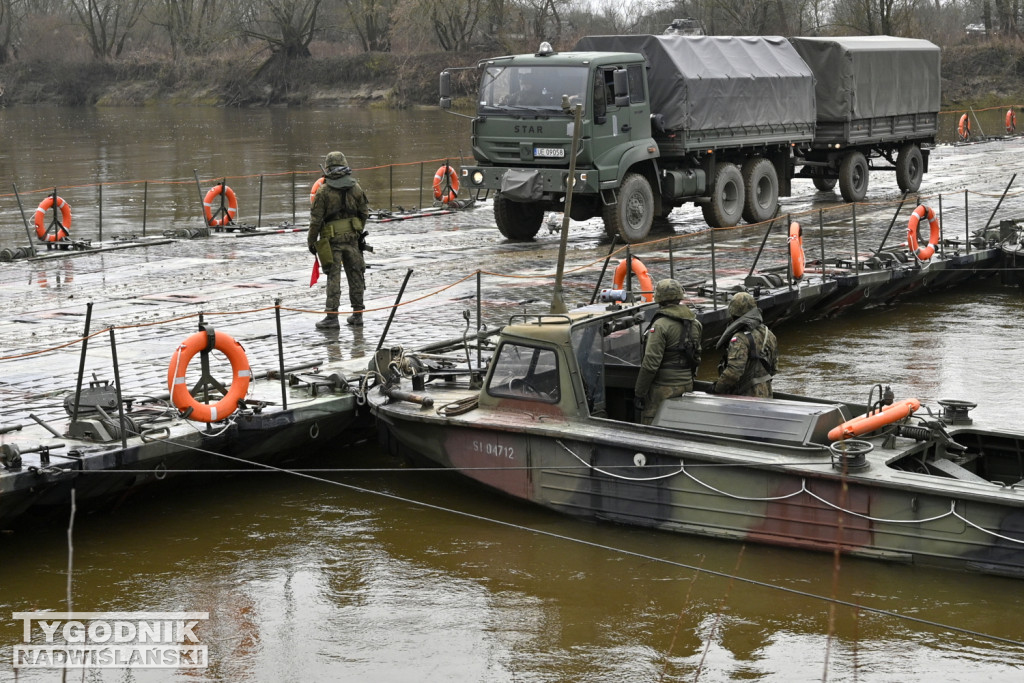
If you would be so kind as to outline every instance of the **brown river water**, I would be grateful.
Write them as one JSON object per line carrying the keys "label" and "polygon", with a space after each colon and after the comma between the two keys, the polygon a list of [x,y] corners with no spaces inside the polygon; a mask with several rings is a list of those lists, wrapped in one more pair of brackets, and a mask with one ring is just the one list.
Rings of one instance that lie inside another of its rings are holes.
{"label": "brown river water", "polygon": [[[1024,582],[773,548],[576,521],[494,495],[447,472],[415,469],[390,459],[370,442],[328,455],[345,469],[304,478],[269,472],[135,495],[108,509],[76,516],[71,557],[73,609],[80,611],[206,611],[210,667],[198,670],[68,671],[67,680],[108,681],[938,681],[1024,681]],[[469,121],[436,111],[153,109],[32,109],[0,109],[0,181],[0,247],[21,246],[25,235],[13,183],[29,215],[54,184],[74,208],[78,237],[99,238],[100,206],[104,236],[141,231],[142,201],[151,234],[197,222],[196,169],[203,189],[223,174],[245,199],[239,219],[265,225],[302,224],[316,165],[330,148],[344,150],[378,209],[419,206],[421,172],[428,186],[439,159],[469,153]],[[974,416],[1010,429],[1024,425],[1022,292],[979,275],[976,283],[821,322],[780,326],[780,390],[864,401],[875,383],[891,385],[897,397],[956,398],[978,402]],[[135,263],[137,288],[173,293],[176,284],[154,281],[177,258],[205,258],[231,265],[230,278],[308,279],[308,256],[301,233],[158,248],[34,264],[0,264],[5,324],[15,313],[115,301]],[[421,294],[476,270],[550,274],[559,236],[544,229],[533,244],[505,244],[485,207],[453,216],[375,225],[368,293],[377,305],[392,300],[406,268],[417,268]],[[11,648],[22,636],[12,612],[67,609],[69,551],[67,529],[61,523],[0,534],[0,680],[54,681],[61,671],[11,669]],[[922,191],[942,193],[948,231],[984,225],[1012,175],[1024,169],[1020,138],[936,149]],[[544,310],[551,279],[536,284],[486,285],[486,302],[500,304],[490,323],[519,309]],[[364,337],[344,329],[328,342],[310,332],[310,342],[342,357],[363,355],[380,334],[380,318],[369,321]],[[573,225],[568,260],[584,264],[608,252],[600,225]],[[471,282],[422,317],[424,324],[459,326]],[[826,209],[838,203],[799,180],[785,211]],[[302,308],[321,307],[323,292],[296,285],[287,291]],[[700,227],[699,212],[684,207],[671,215],[678,235]],[[873,173],[870,200],[896,197],[894,178]],[[589,297],[597,270],[569,278],[572,300]],[[998,215],[1024,218],[1024,201],[1011,191]],[[884,233],[893,209],[857,219]],[[59,334],[76,337],[79,321]]]}

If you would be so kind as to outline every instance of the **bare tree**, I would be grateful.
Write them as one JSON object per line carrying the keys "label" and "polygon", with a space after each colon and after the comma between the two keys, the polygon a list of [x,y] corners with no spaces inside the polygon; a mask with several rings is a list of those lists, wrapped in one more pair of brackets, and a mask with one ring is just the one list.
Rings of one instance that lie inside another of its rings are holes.
{"label": "bare tree", "polygon": [[85,30],[88,41],[93,54],[98,59],[118,58],[122,53],[129,34],[141,17],[147,5],[147,0],[67,0],[71,7],[79,23]]}
{"label": "bare tree", "polygon": [[27,10],[27,0],[0,0],[0,64],[7,63],[16,57],[16,47],[21,23]]}
{"label": "bare tree", "polygon": [[347,10],[349,21],[356,33],[365,52],[386,52],[391,50],[393,13],[395,6],[395,0],[340,0]]}
{"label": "bare tree", "polygon": [[882,34],[895,35],[905,35],[913,22],[916,9],[928,0],[834,0],[834,22],[838,25],[868,35]]}
{"label": "bare tree", "polygon": [[262,0],[252,6],[254,16],[248,28],[244,29],[244,35],[264,42],[269,46],[272,54],[270,61],[281,59],[287,61],[297,58],[306,58],[311,57],[309,46],[318,29],[318,13],[323,0]]}
{"label": "bare tree", "polygon": [[159,0],[156,16],[152,23],[166,30],[171,47],[172,57],[176,59],[183,54],[188,55],[201,55],[207,53],[216,40],[219,32],[223,30],[224,3],[216,0]]}
{"label": "bare tree", "polygon": [[484,0],[458,0],[451,2],[444,0],[420,0],[419,7],[424,15],[429,21],[439,45],[444,51],[458,51],[468,49],[472,44],[483,9]]}

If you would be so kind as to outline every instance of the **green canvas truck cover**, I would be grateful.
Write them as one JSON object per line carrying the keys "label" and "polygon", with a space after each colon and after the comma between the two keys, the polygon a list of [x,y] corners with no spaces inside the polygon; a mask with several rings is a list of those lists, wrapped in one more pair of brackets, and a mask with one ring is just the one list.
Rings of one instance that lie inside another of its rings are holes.
{"label": "green canvas truck cover", "polygon": [[743,36],[622,35],[584,37],[574,46],[574,51],[591,51],[641,53],[647,60],[652,114],[662,114],[666,130],[702,130],[766,128],[784,126],[812,132],[815,120],[813,73],[785,38],[772,36]]}
{"label": "green canvas truck cover", "polygon": [[816,78],[817,117],[819,121],[843,121],[923,113],[937,113],[940,108],[941,84],[941,55],[939,47],[926,40],[881,36],[819,38],[815,37],[793,37],[791,41],[796,50],[812,70]]}

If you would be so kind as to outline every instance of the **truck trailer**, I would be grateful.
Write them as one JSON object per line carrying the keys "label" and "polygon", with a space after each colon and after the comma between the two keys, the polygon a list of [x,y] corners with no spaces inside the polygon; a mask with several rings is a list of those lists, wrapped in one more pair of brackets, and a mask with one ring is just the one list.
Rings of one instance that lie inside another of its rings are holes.
{"label": "truck trailer", "polygon": [[[895,170],[900,189],[916,192],[927,169],[928,147],[936,141],[939,97],[939,49],[926,41],[886,37],[820,39],[749,36],[636,35],[583,37],[571,52],[556,52],[545,42],[536,53],[484,59],[475,66],[480,72],[476,117],[472,117],[472,149],[476,164],[462,168],[462,181],[478,199],[493,195],[496,223],[506,239],[529,240],[539,232],[545,211],[563,211],[576,106],[582,108],[570,217],[576,221],[602,216],[606,231],[632,243],[645,240],[653,223],[689,201],[700,207],[709,226],[724,227],[767,220],[776,214],[779,196],[790,196],[793,177],[810,177],[819,190],[832,190],[837,182],[846,201],[861,201],[867,192],[869,170]],[[441,107],[451,107],[451,70],[441,73]]]}

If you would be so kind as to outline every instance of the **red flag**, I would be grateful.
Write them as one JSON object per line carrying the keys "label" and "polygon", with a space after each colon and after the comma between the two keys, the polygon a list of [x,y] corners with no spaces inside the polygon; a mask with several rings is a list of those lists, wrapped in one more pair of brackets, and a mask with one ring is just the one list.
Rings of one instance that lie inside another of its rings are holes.
{"label": "red flag", "polygon": [[320,274],[320,271],[318,259],[314,258],[313,266],[311,276],[310,283],[310,287],[314,286],[318,282]]}

